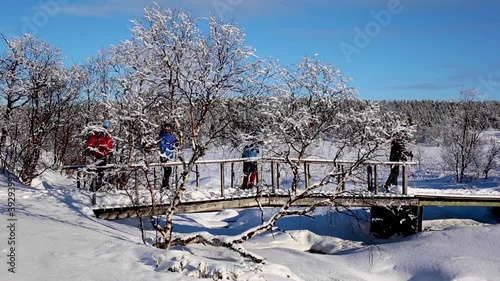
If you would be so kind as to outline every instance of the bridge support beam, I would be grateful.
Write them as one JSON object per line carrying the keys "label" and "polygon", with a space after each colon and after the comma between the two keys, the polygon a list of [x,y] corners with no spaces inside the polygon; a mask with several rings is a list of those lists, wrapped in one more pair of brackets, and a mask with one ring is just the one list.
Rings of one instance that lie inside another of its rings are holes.
{"label": "bridge support beam", "polygon": [[388,238],[394,235],[400,234],[406,236],[414,234],[422,230],[422,224],[423,206],[373,206],[371,209],[371,219],[370,232],[375,236],[379,238]]}

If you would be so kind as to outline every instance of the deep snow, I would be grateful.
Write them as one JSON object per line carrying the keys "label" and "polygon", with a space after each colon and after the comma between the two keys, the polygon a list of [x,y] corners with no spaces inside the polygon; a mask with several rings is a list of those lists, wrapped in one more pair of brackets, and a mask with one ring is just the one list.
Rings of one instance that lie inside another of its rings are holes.
{"label": "deep snow", "polygon": [[[412,280],[453,280],[457,281],[478,280],[500,280],[500,219],[491,213],[491,208],[465,207],[426,207],[424,211],[424,231],[409,237],[395,237],[385,240],[376,239],[367,232],[367,222],[355,220],[326,208],[321,208],[314,213],[313,219],[304,217],[287,217],[278,222],[278,229],[252,239],[244,244],[245,249],[266,259],[265,264],[256,264],[228,250],[200,245],[178,247],[165,251],[144,245],[141,240],[136,219],[105,221],[93,218],[89,193],[76,188],[74,180],[66,178],[48,170],[30,188],[11,178],[10,186],[15,188],[16,209],[13,217],[9,217],[8,198],[9,175],[0,175],[0,210],[2,225],[0,229],[0,253],[3,257],[0,273],[1,280],[196,280],[201,275],[212,278],[216,276],[237,280]],[[234,235],[259,224],[262,216],[257,208],[196,214],[183,214],[176,216],[176,233],[180,235],[200,232],[217,236]],[[499,170],[488,180],[478,179],[462,184],[455,183],[450,176],[428,166],[412,171],[409,193],[430,193],[498,195],[500,191]],[[9,272],[8,255],[15,252],[15,273]],[[202,198],[204,194],[217,194],[218,187],[212,192],[192,191],[195,198]],[[13,234],[16,248],[11,252],[8,238]],[[16,218],[14,232],[10,231],[8,218]],[[361,217],[369,218],[368,210],[356,209]],[[265,218],[274,210],[266,209]],[[109,199],[108,204],[119,204]]]}

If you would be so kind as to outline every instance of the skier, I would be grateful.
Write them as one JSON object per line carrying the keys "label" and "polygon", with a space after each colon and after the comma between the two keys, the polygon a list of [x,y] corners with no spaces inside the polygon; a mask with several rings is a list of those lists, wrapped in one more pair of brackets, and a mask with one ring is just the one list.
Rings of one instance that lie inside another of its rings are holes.
{"label": "skier", "polygon": [[[393,162],[406,161],[407,157],[413,158],[413,153],[406,150],[405,145],[408,141],[408,135],[404,132],[397,132],[395,136],[391,142],[391,148],[389,160]],[[393,165],[391,168],[390,174],[384,186],[387,192],[390,186],[397,186],[397,181],[399,174],[399,165]]]}
{"label": "skier", "polygon": [[98,177],[96,184],[93,185],[93,191],[97,191],[101,188],[102,184],[102,180],[104,175],[104,168],[101,166],[107,166],[110,156],[112,156],[113,145],[113,141],[108,131],[111,125],[109,121],[104,121],[101,129],[95,130],[88,138],[86,144],[86,151],[95,158],[95,162],[97,167],[97,171]]}
{"label": "skier", "polygon": [[[243,178],[242,189],[248,189],[252,188],[256,185],[258,178],[257,165],[257,161],[245,161],[243,164],[243,171],[244,175]],[[242,158],[250,158],[257,157],[259,150],[256,146],[256,143],[252,143],[245,146],[242,154]]]}
{"label": "skier", "polygon": [[[160,151],[160,163],[166,163],[170,160],[173,160],[175,156],[174,154],[175,150],[178,146],[178,141],[173,132],[173,126],[169,123],[165,123],[162,127],[159,137],[160,139],[158,143]],[[170,188],[169,179],[172,173],[172,166],[163,166],[163,176],[162,183],[161,187],[168,189]]]}

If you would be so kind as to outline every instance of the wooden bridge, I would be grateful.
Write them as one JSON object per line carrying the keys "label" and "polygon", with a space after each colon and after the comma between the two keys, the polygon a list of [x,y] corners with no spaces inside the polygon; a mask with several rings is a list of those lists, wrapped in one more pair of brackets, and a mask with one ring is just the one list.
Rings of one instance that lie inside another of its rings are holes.
{"label": "wooden bridge", "polygon": [[[271,177],[267,183],[263,182],[262,177],[259,178],[259,186],[265,185],[271,187],[273,194],[281,188],[281,181],[287,165],[282,165],[288,161],[295,162],[302,167],[302,180],[304,186],[309,186],[312,179],[311,166],[325,165],[329,166],[331,170],[336,169],[335,177],[338,184],[345,184],[344,177],[348,166],[357,163],[353,160],[302,159],[266,158],[259,157],[255,158],[244,158],[217,160],[200,160],[195,162],[194,171],[190,171],[194,174],[196,190],[200,188],[200,179],[202,172],[199,166],[215,166],[220,180],[220,196],[225,198],[225,190],[228,185],[226,180],[228,173],[230,177],[230,182],[229,187],[236,188],[236,171],[235,164],[240,164],[247,161],[254,161],[258,163],[259,176],[267,174]],[[377,194],[380,183],[379,176],[380,166],[385,167],[389,170],[391,166],[398,165],[401,169],[401,185],[403,194],[408,194],[408,181],[409,167],[418,163],[414,162],[374,161],[365,161],[360,165],[366,169],[362,169],[367,190]],[[134,179],[136,191],[141,188],[140,180],[137,173],[130,173],[130,171],[137,171],[145,166],[141,164],[125,165],[119,165],[112,164],[98,167],[104,169],[127,171],[131,174]],[[85,187],[86,183],[84,171],[96,172],[97,167],[88,165],[71,165],[62,167],[63,171],[77,170],[77,188]],[[154,188],[158,188],[157,180],[160,173],[159,169],[163,167],[171,167],[176,168],[184,165],[178,161],[172,161],[165,163],[149,163],[148,168],[152,170],[154,180],[153,183]],[[177,169],[175,169],[174,178],[175,185],[177,185],[178,179]],[[264,167],[268,167],[266,173],[264,173]]]}
{"label": "wooden bridge", "polygon": [[[408,168],[416,162],[396,162],[368,161],[363,164],[364,183],[367,190],[360,192],[342,191],[338,193],[315,193],[299,200],[292,205],[296,207],[318,204],[326,206],[345,207],[372,207],[372,226],[375,218],[379,220],[388,214],[373,211],[375,209],[395,207],[410,210],[415,219],[413,223],[414,228],[419,232],[422,228],[422,217],[425,206],[467,206],[500,207],[500,196],[458,195],[450,195],[408,194]],[[235,209],[261,207],[282,207],[290,198],[287,191],[281,188],[280,183],[283,159],[274,158],[260,159],[250,159],[259,163],[260,174],[263,175],[262,166],[268,165],[268,174],[272,177],[266,184],[262,180],[259,185],[261,189],[249,194],[232,196],[226,192],[227,183],[224,177],[228,171],[231,177],[229,187],[235,188],[235,164],[250,160],[248,159],[209,160],[196,162],[194,188],[200,189],[200,165],[217,165],[220,178],[220,197],[206,200],[185,200],[179,206],[177,213],[209,212],[227,209]],[[109,220],[121,219],[139,216],[158,215],[165,214],[169,207],[168,203],[156,205],[154,209],[149,205],[140,205],[112,207],[94,207],[94,212],[97,218]],[[382,193],[378,192],[380,165],[388,170],[390,165],[400,165],[402,172],[401,180],[402,194]],[[352,164],[352,161],[333,161],[318,159],[303,159],[300,163],[303,167],[303,186],[309,186],[311,179],[311,165],[336,165],[337,171],[344,171],[344,167]],[[156,169],[165,166],[178,166],[183,164],[179,162],[172,162],[165,164],[149,164],[153,169],[153,174],[157,173]],[[135,193],[141,189],[140,182],[135,172]],[[337,184],[343,184],[343,173],[336,173]],[[82,166],[69,166],[65,169],[78,169],[80,174]],[[138,165],[127,167],[133,170],[142,167]],[[106,168],[117,168],[117,165],[110,165]],[[266,188],[262,188],[265,184]]]}
{"label": "wooden bridge", "polygon": [[[424,206],[469,206],[492,207],[500,208],[500,196],[475,196],[429,195],[395,195],[391,194],[377,195],[336,195],[334,199],[329,194],[313,194],[294,203],[295,207],[305,207],[319,203],[326,207],[330,206],[347,208],[352,207],[371,207],[371,219],[370,230],[381,238],[387,238],[397,233],[408,235],[422,231]],[[252,196],[225,198],[182,202],[176,213],[210,212],[228,209],[236,209],[262,207],[281,207],[289,200],[289,196],[273,194],[264,194]],[[94,212],[97,218],[112,220],[140,216],[147,216],[153,212],[158,215],[167,213],[169,204],[161,204],[154,207],[143,205],[122,207],[96,208]]]}
{"label": "wooden bridge", "polygon": [[[298,207],[305,206],[309,206],[315,203],[324,202],[324,206],[351,207],[396,206],[400,206],[417,207],[421,208],[426,206],[495,207],[500,207],[500,196],[477,196],[429,195],[419,194],[410,196],[389,194],[368,196],[370,195],[337,195],[333,200],[326,203],[326,199],[331,199],[332,195],[322,194],[315,194],[297,201],[294,206]],[[179,207],[178,213],[191,213],[220,211],[226,209],[237,209],[261,207],[281,207],[287,202],[289,196],[284,195],[264,194],[266,195],[214,199],[182,202]],[[149,215],[152,209],[151,205],[138,205],[134,206],[112,207],[97,208],[93,209],[94,213],[97,218],[112,220]],[[155,214],[163,214],[169,209],[169,204],[160,204],[155,207]]]}

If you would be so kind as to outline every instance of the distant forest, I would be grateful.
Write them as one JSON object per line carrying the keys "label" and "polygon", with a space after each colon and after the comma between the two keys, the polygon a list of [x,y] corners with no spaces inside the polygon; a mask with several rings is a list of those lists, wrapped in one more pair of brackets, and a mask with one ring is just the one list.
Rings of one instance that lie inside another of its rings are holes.
{"label": "distant forest", "polygon": [[[380,101],[379,103],[382,111],[391,112],[396,112],[407,118],[410,123],[415,125],[417,130],[414,141],[420,143],[439,146],[442,142],[444,128],[447,128],[454,125],[453,121],[463,110],[464,106],[463,102],[453,101],[444,101],[424,100],[420,101],[414,100],[405,100],[401,101]],[[470,103],[470,111],[482,114],[488,121],[488,127],[494,129],[500,130],[500,101],[476,101]]]}

